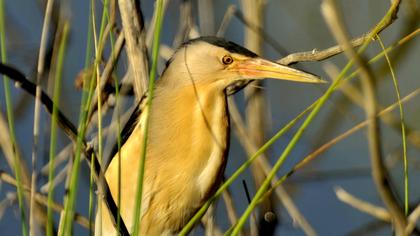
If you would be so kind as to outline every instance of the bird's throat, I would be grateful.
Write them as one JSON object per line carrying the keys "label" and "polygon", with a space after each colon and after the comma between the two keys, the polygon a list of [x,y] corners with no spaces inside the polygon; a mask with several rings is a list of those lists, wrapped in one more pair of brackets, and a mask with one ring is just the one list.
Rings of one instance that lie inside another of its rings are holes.
{"label": "bird's throat", "polygon": [[[151,125],[158,126],[159,119],[162,123],[171,124],[159,128],[155,127],[151,130],[163,129],[162,136],[154,137],[154,142],[162,144],[163,139],[166,147],[165,153],[160,153],[159,156],[166,156],[164,162],[174,162],[172,166],[182,165],[182,167],[185,171],[185,175],[177,174],[180,178],[188,179],[189,185],[195,186],[195,195],[198,192],[201,197],[200,202],[206,199],[217,188],[223,174],[226,163],[226,157],[229,144],[229,122],[226,95],[215,87],[206,86],[206,87],[195,86],[176,91],[164,99],[173,102],[172,105],[163,107],[154,107],[159,110],[152,116]],[[151,143],[150,147],[158,149]]]}

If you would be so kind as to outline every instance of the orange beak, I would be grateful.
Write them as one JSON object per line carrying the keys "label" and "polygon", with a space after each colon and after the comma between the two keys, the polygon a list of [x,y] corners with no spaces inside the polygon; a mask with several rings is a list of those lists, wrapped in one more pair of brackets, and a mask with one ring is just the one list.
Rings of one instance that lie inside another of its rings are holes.
{"label": "orange beak", "polygon": [[252,79],[259,79],[270,78],[282,80],[286,80],[305,83],[326,83],[325,81],[320,79],[318,76],[299,70],[289,67],[267,60],[258,57],[256,58],[246,59],[237,63],[232,69],[238,72],[242,77]]}

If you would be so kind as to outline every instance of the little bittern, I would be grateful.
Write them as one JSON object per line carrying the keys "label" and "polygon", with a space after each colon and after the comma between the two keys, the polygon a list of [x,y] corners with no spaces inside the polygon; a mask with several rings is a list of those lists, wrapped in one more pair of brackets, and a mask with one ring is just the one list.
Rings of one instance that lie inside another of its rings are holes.
{"label": "little bittern", "polygon": [[[229,142],[229,113],[227,105],[227,96],[241,89],[253,80],[268,78],[310,83],[323,82],[319,78],[311,74],[275,63],[261,58],[254,53],[234,43],[215,37],[202,37],[190,41],[182,45],[171,58],[155,87],[152,108],[148,109],[146,100],[150,98],[145,95],[129,123],[122,136],[124,142],[119,154],[115,154],[105,174],[113,197],[117,201],[119,193],[121,198],[120,212],[128,229],[132,231],[139,163],[142,150],[144,124],[147,112],[150,118],[144,178],[140,227],[142,235],[169,235],[178,233],[196,212],[215,191],[219,185],[226,165]],[[100,232],[104,235],[117,235],[105,206],[102,206],[102,213],[97,215],[96,233]],[[119,168],[121,177],[121,192],[118,192],[118,174]],[[120,169],[118,158],[122,159]]]}

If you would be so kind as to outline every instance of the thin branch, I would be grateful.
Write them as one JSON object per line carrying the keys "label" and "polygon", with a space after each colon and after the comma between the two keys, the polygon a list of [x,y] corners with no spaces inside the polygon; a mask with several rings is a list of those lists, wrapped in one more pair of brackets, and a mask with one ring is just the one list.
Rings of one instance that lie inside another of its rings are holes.
{"label": "thin branch", "polygon": [[362,224],[362,225],[353,229],[349,232],[348,232],[347,236],[365,236],[378,235],[378,231],[380,231],[384,229],[384,227],[389,226],[389,223],[387,222],[382,221],[378,220],[372,220]]}
{"label": "thin branch", "polygon": [[[234,201],[229,191],[230,190],[227,190],[223,192],[222,196],[226,207],[227,215],[228,218],[232,226],[235,225],[238,219],[236,211],[234,204]],[[239,234],[239,236],[242,236],[242,234]]]}
{"label": "thin branch", "polygon": [[62,183],[66,178],[67,177],[68,169],[72,167],[71,166],[72,162],[70,160],[54,177],[51,181],[49,181],[40,187],[40,192],[44,193],[48,193],[51,188],[55,188],[58,184]]}
{"label": "thin branch", "polygon": [[412,212],[409,216],[408,218],[408,222],[407,226],[405,230],[406,235],[411,235],[416,226],[417,221],[420,219],[420,203]]}
{"label": "thin branch", "polygon": [[[304,158],[286,175],[290,176],[297,170],[302,168],[312,161],[318,156],[332,147],[339,142],[343,140],[358,131],[367,126],[369,120],[365,120],[361,122],[353,126],[353,127],[334,138],[329,141],[310,153]],[[384,109],[376,115],[380,117],[389,113],[399,106],[397,102],[389,106]],[[417,89],[401,99],[402,103],[408,102],[416,96],[420,94],[420,88]]]}
{"label": "thin branch", "polygon": [[[30,235],[36,235],[36,226],[38,225],[41,226],[39,219],[35,217],[35,202],[34,198],[36,183],[36,162],[38,151],[39,131],[40,119],[41,101],[40,97],[41,93],[41,78],[44,72],[46,51],[47,43],[47,38],[49,31],[50,23],[53,10],[54,0],[47,0],[45,11],[45,15],[42,29],[39,52],[38,58],[37,75],[37,84],[35,100],[34,116],[33,137],[32,156],[31,160],[32,164],[31,187],[32,191],[31,192],[29,223],[30,229]],[[48,219],[48,226],[50,223]]]}
{"label": "thin branch", "polygon": [[[248,13],[242,14],[239,10],[235,9],[234,13],[237,18],[238,19],[246,26],[247,26],[246,30],[253,32],[253,33],[258,35],[263,39],[279,53],[279,54],[284,55],[288,54],[287,50],[283,47],[272,37],[263,29],[261,24],[256,24],[255,20],[254,19],[255,16],[250,15],[246,14]],[[264,1],[258,1],[261,2],[266,2]],[[244,12],[246,11],[244,8]],[[250,1],[252,2],[256,1],[254,0],[255,1]]]}
{"label": "thin branch", "polygon": [[[4,171],[0,170],[0,180],[16,187],[17,185],[16,180],[11,176]],[[74,216],[74,218],[75,222],[88,229],[89,229],[89,220],[77,213]],[[36,202],[45,206],[48,206],[48,200],[47,196],[40,194],[35,191],[34,195],[34,199]],[[59,212],[63,211],[64,207],[63,206],[58,204],[59,203],[52,202],[51,206],[50,206],[54,211]],[[26,185],[23,185],[23,187],[24,191],[28,192],[32,192],[31,188]]]}
{"label": "thin branch", "polygon": [[[115,219],[120,218],[120,233],[125,236],[129,234],[127,229],[122,218],[117,215],[118,211],[118,207],[113,199],[108,185],[106,181],[103,177],[104,176],[102,168],[97,159],[92,157],[95,156],[94,150],[86,144],[85,140],[82,140],[82,145],[81,149],[89,165],[93,165],[93,169],[95,173],[93,173],[95,179],[98,187],[104,195],[103,197],[106,204],[111,214],[111,219],[114,225],[116,225],[117,220]],[[15,81],[18,86],[31,95],[35,97],[36,85],[31,82],[19,71],[11,67],[4,64],[0,63],[0,73],[7,76]],[[59,125],[71,140],[76,143],[78,136],[78,132],[74,125],[70,122],[64,114],[58,109],[57,121]],[[52,101],[45,92],[41,91],[41,99],[42,103],[50,115],[51,113],[52,115],[53,103]]]}
{"label": "thin branch", "polygon": [[[149,24],[148,24],[146,36],[146,43],[147,49],[151,49],[153,43],[153,39],[157,21],[157,10],[156,3],[157,3],[155,0],[155,3],[154,12]],[[163,0],[162,11],[162,15],[166,15],[165,14],[168,4],[169,0]]]}
{"label": "thin branch", "polygon": [[[118,37],[113,48],[112,53],[109,58],[107,62],[99,80],[100,80],[100,91],[104,91],[105,86],[110,83],[112,76],[111,76],[121,52],[125,41],[124,34],[120,33]],[[96,93],[92,100],[91,106],[92,110],[88,119],[90,121],[96,110],[98,106],[98,96],[102,96],[106,97],[107,95],[103,93],[99,95],[99,94]],[[101,115],[105,115],[105,111],[104,114],[98,114]],[[104,99],[100,99],[104,101],[106,100]]]}
{"label": "thin branch", "polygon": [[215,31],[214,22],[214,5],[213,0],[198,0],[198,13],[199,27],[202,35],[214,35]]}
{"label": "thin branch", "polygon": [[[287,192],[282,186],[278,186],[275,190],[277,197],[282,203],[285,207],[292,219],[301,227],[305,234],[310,236],[317,235],[315,231],[305,218],[300,212]],[[229,102],[229,108],[231,119],[235,129],[235,133],[239,140],[241,144],[245,149],[249,155],[256,154],[257,148],[252,142],[248,136],[244,124],[234,101],[230,97]],[[272,168],[267,159],[264,155],[262,155],[255,160],[258,164],[264,173],[264,174],[268,174]],[[272,181],[273,186],[279,181],[279,177],[274,177]]]}
{"label": "thin branch", "polygon": [[[342,53],[343,51],[342,47],[340,45],[336,45],[322,50],[314,49],[310,51],[302,52],[301,52],[290,54],[276,61],[279,63],[285,65],[289,65],[294,64],[299,62],[316,61],[321,61]],[[362,45],[368,38],[369,33],[368,33],[352,40],[351,39],[351,43],[352,47],[356,47]]]}
{"label": "thin branch", "polygon": [[[406,219],[403,212],[389,187],[389,183],[385,166],[383,162],[381,147],[381,141],[379,131],[379,126],[376,114],[376,93],[374,85],[374,76],[367,63],[354,49],[350,43],[334,0],[324,0],[321,7],[324,16],[332,32],[336,39],[343,48],[345,53],[349,59],[354,61],[360,71],[360,77],[365,98],[365,110],[368,121],[368,135],[369,147],[372,165],[372,175],[379,193],[386,206],[391,213],[395,227],[396,235],[400,236],[404,235],[406,224]],[[397,6],[399,1],[393,1]]]}
{"label": "thin branch", "polygon": [[[324,60],[341,53],[345,50],[339,45],[338,45],[322,50],[314,49],[310,51],[294,53],[284,57],[278,60],[277,62],[284,65],[289,65],[294,64],[299,62],[314,61],[320,61]],[[399,6],[401,0],[398,0],[392,4],[395,6],[394,11],[392,16],[380,25],[379,24],[380,29],[377,31],[377,35],[388,26],[396,19]],[[373,31],[376,31],[377,26],[376,26],[367,33],[363,34],[363,35],[351,40],[350,43],[352,47],[356,47],[361,45],[367,40],[368,40]]]}
{"label": "thin branch", "polygon": [[[353,85],[347,81],[343,81],[338,88],[338,89],[342,91],[345,96],[349,98],[352,102],[361,107],[363,107],[363,97],[359,90]],[[420,149],[420,136],[416,133],[414,128],[409,126],[409,124],[405,124],[405,128],[406,132],[407,140],[411,142],[411,144]],[[392,128],[396,130],[401,130],[401,123],[399,119],[392,113],[387,113],[389,114],[380,117],[383,122],[388,125]],[[325,64],[325,70],[330,77],[334,79],[338,75],[338,71],[336,70],[334,65],[330,64]],[[378,110],[382,110],[384,107],[377,103]]]}
{"label": "thin branch", "polygon": [[[179,7],[180,15],[178,25],[178,29],[176,34],[173,40],[173,44],[172,44],[174,48],[178,48],[181,44],[187,40],[191,27],[193,23],[192,10],[192,1],[182,1]],[[173,53],[172,53],[168,56],[170,57]],[[169,59],[164,58],[167,60]]]}
{"label": "thin branch", "polygon": [[229,5],[225,13],[221,23],[218,30],[217,31],[216,36],[219,37],[223,37],[229,24],[231,21],[232,17],[237,10],[235,5]]}
{"label": "thin branch", "polygon": [[70,143],[65,146],[67,147],[62,148],[60,152],[56,155],[56,157],[53,162],[53,163],[48,162],[43,166],[39,172],[43,175],[48,175],[49,167],[49,165],[53,165],[53,168],[57,168],[57,166],[61,164],[68,159],[71,155],[73,151],[73,145],[74,144]]}
{"label": "thin branch", "polygon": [[144,21],[142,13],[139,4],[137,6],[134,1],[128,0],[118,0],[119,9],[121,14],[121,18],[123,27],[123,31],[126,41],[126,50],[130,65],[131,75],[134,81],[134,89],[137,99],[140,99],[147,88],[149,78],[149,74],[146,44],[145,39],[144,25]]}
{"label": "thin branch", "polygon": [[[301,136],[305,129],[311,122],[313,118],[317,115],[321,107],[327,100],[335,89],[339,82],[333,84],[322,97],[308,108],[308,110],[312,108],[314,109],[309,115],[297,132],[293,137],[286,149],[281,156],[281,161],[288,156],[292,148],[292,147]],[[220,196],[222,192],[226,190],[229,185],[249,166],[249,162],[247,162],[242,166],[228,179],[226,181],[216,192],[200,209],[196,214],[188,223],[181,232],[181,234],[185,234],[191,230],[191,229],[204,213],[211,203]],[[396,18],[397,11],[398,9],[398,5],[392,5],[388,10],[385,16],[379,21],[371,32],[371,38],[378,32],[380,32],[385,29],[390,25],[391,25]],[[243,216],[239,220],[240,225],[236,228],[241,228],[247,217],[253,209],[257,203],[252,206],[253,207],[248,207]],[[257,202],[259,198],[259,197],[263,195],[268,186],[264,186],[263,190],[257,192],[258,198],[254,201]],[[361,50],[365,50],[369,42],[365,41],[362,45]],[[259,150],[265,150],[267,146],[271,145],[271,140]],[[348,71],[352,64],[348,63],[344,69],[344,71]],[[293,121],[288,124],[293,125],[295,121]],[[340,77],[344,78],[344,72]],[[252,159],[253,160],[257,159],[254,156]],[[236,234],[239,230],[235,229]],[[289,173],[289,175],[293,173],[293,171]],[[257,155],[261,154],[259,151]],[[268,183],[272,181],[267,180]],[[280,166],[282,162],[278,165]]]}
{"label": "thin branch", "polygon": [[[266,138],[266,130],[268,117],[267,114],[266,97],[263,89],[261,88],[263,85],[261,81],[254,81],[247,87],[244,90],[246,102],[246,128],[250,142],[255,146],[258,147],[263,145]],[[244,37],[244,45],[253,51],[258,54],[262,54],[263,39],[264,35],[261,34],[263,26],[263,19],[266,1],[261,0],[242,0],[241,3],[243,11],[243,16],[239,11],[235,11],[236,15],[240,17],[245,22],[248,27],[245,28]],[[273,235],[278,221],[273,221],[271,222],[265,221],[264,214],[267,212],[274,212],[275,202],[273,201],[273,197],[271,197],[265,199],[259,207],[261,209],[259,214],[253,213],[250,220],[250,235],[255,235],[259,234],[266,235]],[[251,165],[251,171],[256,189],[260,188],[260,187],[267,175],[260,164],[257,162]],[[258,218],[254,216],[258,214]]]}
{"label": "thin branch", "polygon": [[353,207],[378,219],[386,222],[390,222],[391,218],[390,214],[385,208],[376,206],[372,204],[362,200],[352,195],[340,187],[336,187],[334,190],[336,195],[338,199],[347,204]]}
{"label": "thin branch", "polygon": [[208,210],[201,220],[201,222],[205,230],[205,235],[208,236],[222,236],[223,234],[221,230],[216,224],[214,217],[216,210],[216,203],[214,203]]}
{"label": "thin branch", "polygon": [[[21,185],[30,186],[31,180],[26,162],[22,157],[19,150],[19,147],[12,144],[10,134],[7,123],[2,114],[0,114],[0,147],[3,151],[5,159],[12,170],[16,170],[13,167],[19,168],[18,172],[20,173]],[[45,225],[47,221],[47,216],[42,208],[38,204],[34,204],[35,209],[34,210],[34,216],[41,225]],[[30,204],[30,194],[29,192],[25,194],[25,199],[28,205]]]}
{"label": "thin branch", "polygon": [[[382,51],[369,60],[369,64],[379,63],[386,53],[391,54],[392,52],[392,57],[395,61],[395,56],[399,57],[401,55],[400,50],[407,50],[407,46],[417,42],[413,40],[420,32],[420,27],[411,31],[405,31],[397,36],[398,40],[387,47],[385,51]],[[337,119],[337,115],[332,111],[330,111],[323,123],[324,123],[323,127],[319,130],[325,134],[333,132]],[[411,131],[411,127],[406,127],[407,134],[407,138],[416,148],[420,148],[420,137],[414,128]],[[344,113],[345,111],[349,112],[350,101],[344,97],[338,96],[338,101],[334,104],[340,104],[339,106],[335,106],[339,112]],[[385,71],[377,68],[383,68],[383,64],[375,67],[375,73],[379,82],[383,81],[383,78],[386,78],[385,74],[389,73],[389,69]],[[358,90],[348,91],[347,95],[351,95],[351,98],[359,100],[358,105],[363,106],[363,99],[360,91]],[[344,87],[349,87],[347,82],[358,75],[358,70],[354,70],[351,74],[346,77],[337,89],[344,89]],[[395,117],[395,115],[391,115],[389,120],[386,116],[382,120],[385,122],[390,122],[393,128],[399,128],[401,124]],[[332,77],[331,75],[338,75],[338,73],[329,73],[334,71],[332,63],[326,62],[325,65],[327,73]],[[354,114],[346,116],[352,120],[355,120]],[[381,109],[379,105],[377,109]]]}

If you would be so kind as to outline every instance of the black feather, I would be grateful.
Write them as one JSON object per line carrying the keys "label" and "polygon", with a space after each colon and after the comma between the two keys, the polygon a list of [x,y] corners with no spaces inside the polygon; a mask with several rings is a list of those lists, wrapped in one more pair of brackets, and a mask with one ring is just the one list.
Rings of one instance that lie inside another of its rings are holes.
{"label": "black feather", "polygon": [[233,42],[225,40],[225,39],[213,36],[203,36],[189,41],[184,44],[191,44],[196,42],[203,41],[216,46],[221,47],[232,53],[240,54],[245,56],[254,58],[259,56],[257,54]]}
{"label": "black feather", "polygon": [[147,93],[144,94],[134,109],[128,120],[124,126],[123,130],[122,130],[120,135],[121,139],[121,144],[119,148],[118,142],[117,144],[116,142],[112,149],[110,154],[110,158],[108,158],[108,163],[104,166],[108,166],[113,158],[118,152],[121,146],[122,147],[128,139],[132,133],[137,124],[138,124],[140,115],[141,115],[144,102],[145,102],[147,97]]}
{"label": "black feather", "polygon": [[[255,53],[233,42],[225,40],[225,39],[213,36],[204,36],[198,38],[192,39],[183,43],[177,50],[178,51],[179,49],[184,47],[188,45],[191,45],[198,42],[203,42],[203,41],[218,47],[221,47],[232,53],[240,54],[246,56],[253,58],[257,57],[259,56]],[[162,75],[166,70],[173,60],[173,55],[166,63],[164,71],[163,70]],[[175,51],[174,56],[176,53]]]}

